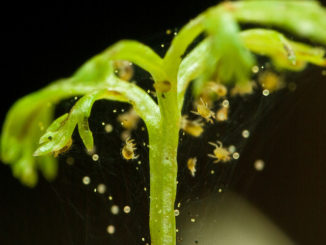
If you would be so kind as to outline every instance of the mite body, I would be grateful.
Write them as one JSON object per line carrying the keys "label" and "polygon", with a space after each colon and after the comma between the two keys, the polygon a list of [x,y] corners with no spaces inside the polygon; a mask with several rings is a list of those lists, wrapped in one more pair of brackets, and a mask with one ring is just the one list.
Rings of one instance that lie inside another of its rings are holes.
{"label": "mite body", "polygon": [[137,123],[138,125],[139,119],[140,119],[138,115],[134,109],[130,109],[129,111],[119,115],[117,118],[117,119],[125,129],[129,130],[133,130],[137,128]]}
{"label": "mite body", "polygon": [[195,177],[196,168],[197,158],[195,157],[193,158],[189,158],[187,162],[187,166],[192,176]]}
{"label": "mite body", "polygon": [[221,161],[223,162],[227,162],[231,160],[230,154],[231,154],[227,149],[223,148],[223,146],[222,142],[218,141],[217,140],[217,144],[212,142],[208,142],[209,144],[214,146],[215,148],[213,152],[213,154],[208,154],[209,157],[216,159],[214,162],[215,163],[217,163]]}
{"label": "mite body", "polygon": [[138,148],[134,147],[137,145],[134,143],[134,139],[128,139],[130,138],[126,139],[125,144],[123,147],[121,152],[124,159],[129,160],[136,159],[140,156],[139,155],[135,155],[135,150]]}
{"label": "mite body", "polygon": [[215,118],[214,112],[210,110],[210,109],[205,101],[201,98],[201,104],[198,104],[197,107],[197,111],[192,111],[193,114],[199,115],[204,118],[207,122],[213,123],[212,117],[213,118]]}
{"label": "mite body", "polygon": [[224,106],[220,108],[216,113],[216,119],[217,121],[222,122],[228,120],[228,117],[229,107],[224,107]]}
{"label": "mite body", "polygon": [[122,60],[118,60],[114,62],[114,64],[115,72],[119,78],[123,80],[128,81],[133,77],[134,71],[132,64],[128,61]]}
{"label": "mite body", "polygon": [[186,117],[188,116],[182,116],[180,126],[182,130],[191,135],[195,137],[199,137],[202,133],[204,131],[203,127],[204,125],[201,119],[194,120],[190,120]]}

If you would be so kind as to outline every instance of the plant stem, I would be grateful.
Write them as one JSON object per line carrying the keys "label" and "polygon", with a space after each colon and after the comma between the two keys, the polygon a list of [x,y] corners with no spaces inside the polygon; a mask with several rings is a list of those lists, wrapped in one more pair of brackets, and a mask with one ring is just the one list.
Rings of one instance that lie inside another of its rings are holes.
{"label": "plant stem", "polygon": [[158,101],[161,111],[161,122],[158,128],[154,129],[149,128],[149,148],[150,170],[150,222],[151,244],[158,245],[176,245],[176,229],[174,209],[177,185],[177,154],[179,135],[179,128],[180,112],[177,106],[176,86],[173,86],[170,92],[163,94],[158,92]]}

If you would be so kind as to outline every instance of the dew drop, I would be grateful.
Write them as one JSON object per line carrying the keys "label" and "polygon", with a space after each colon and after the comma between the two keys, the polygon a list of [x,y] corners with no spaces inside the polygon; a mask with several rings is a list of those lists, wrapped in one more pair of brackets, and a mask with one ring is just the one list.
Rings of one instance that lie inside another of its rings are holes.
{"label": "dew drop", "polygon": [[83,184],[85,185],[89,185],[91,181],[90,177],[88,176],[84,176],[82,180]]}
{"label": "dew drop", "polygon": [[120,212],[119,207],[120,206],[114,205],[113,204],[111,208],[111,212],[114,216],[115,215],[119,214],[119,210]]}
{"label": "dew drop", "polygon": [[244,138],[248,138],[250,136],[250,132],[247,130],[243,130],[242,133],[242,137]]}
{"label": "dew drop", "polygon": [[105,132],[107,133],[111,133],[113,130],[113,126],[110,124],[106,124],[104,128]]}
{"label": "dew drop", "polygon": [[235,158],[235,160],[239,159],[240,155],[238,152],[234,152],[232,156],[234,160]]}
{"label": "dew drop", "polygon": [[254,164],[254,168],[258,171],[262,171],[264,168],[265,164],[263,160],[259,159],[255,161]]}
{"label": "dew drop", "polygon": [[270,93],[268,89],[264,89],[262,93],[264,96],[268,96]]}
{"label": "dew drop", "polygon": [[256,74],[257,73],[259,72],[259,67],[257,66],[253,66],[252,68],[252,72]]}
{"label": "dew drop", "polygon": [[106,191],[106,185],[104,184],[100,184],[97,186],[97,190],[100,194],[104,194]]}
{"label": "dew drop", "polygon": [[107,228],[107,233],[110,234],[114,234],[115,232],[115,226],[111,225],[108,225]]}
{"label": "dew drop", "polygon": [[128,214],[128,212],[129,214],[131,210],[130,205],[129,207],[128,205],[123,208],[124,213]]}
{"label": "dew drop", "polygon": [[98,161],[99,157],[98,154],[93,154],[92,157],[93,162],[94,161]]}
{"label": "dew drop", "polygon": [[177,216],[179,216],[180,212],[178,209],[175,209],[174,211],[174,215]]}
{"label": "dew drop", "polygon": [[224,101],[223,99],[222,106],[228,108],[229,106],[229,101],[225,99]]}
{"label": "dew drop", "polygon": [[191,218],[190,220],[193,224],[194,223],[196,222],[195,218]]}
{"label": "dew drop", "polygon": [[231,154],[235,152],[236,151],[236,147],[234,145],[230,145],[228,148],[228,150]]}

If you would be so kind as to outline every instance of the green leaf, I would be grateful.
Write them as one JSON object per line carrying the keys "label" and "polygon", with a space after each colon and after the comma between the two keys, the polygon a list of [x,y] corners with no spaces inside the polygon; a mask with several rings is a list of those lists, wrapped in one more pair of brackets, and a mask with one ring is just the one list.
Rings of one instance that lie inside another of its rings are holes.
{"label": "green leaf", "polygon": [[249,29],[251,30],[242,31],[240,35],[243,41],[247,48],[256,53],[260,55],[264,55],[269,56],[272,60],[276,67],[284,69],[295,70],[302,70],[305,66],[307,62],[317,65],[322,66],[326,66],[326,59],[324,58],[325,50],[322,48],[317,47],[312,47],[308,45],[301,43],[292,41],[288,39],[282,34],[276,31],[271,30],[259,29]]}
{"label": "green leaf", "polygon": [[289,1],[269,0],[271,1],[249,1],[227,2],[219,7],[228,12],[234,16],[237,21],[245,23],[255,23],[261,25],[272,25],[288,31],[301,37],[308,38],[312,40],[326,45],[326,10],[316,1],[311,0]]}

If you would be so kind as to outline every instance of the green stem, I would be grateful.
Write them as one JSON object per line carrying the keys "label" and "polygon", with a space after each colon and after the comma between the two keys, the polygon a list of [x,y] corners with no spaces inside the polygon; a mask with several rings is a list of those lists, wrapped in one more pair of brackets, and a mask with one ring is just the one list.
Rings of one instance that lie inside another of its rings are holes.
{"label": "green stem", "polygon": [[163,93],[158,93],[158,101],[161,112],[161,121],[157,128],[149,128],[149,147],[150,169],[150,231],[152,244],[157,245],[176,245],[176,228],[174,212],[174,208],[177,184],[177,154],[179,135],[179,130],[180,112],[177,106],[177,99],[176,86],[174,85],[170,92],[162,94]]}

